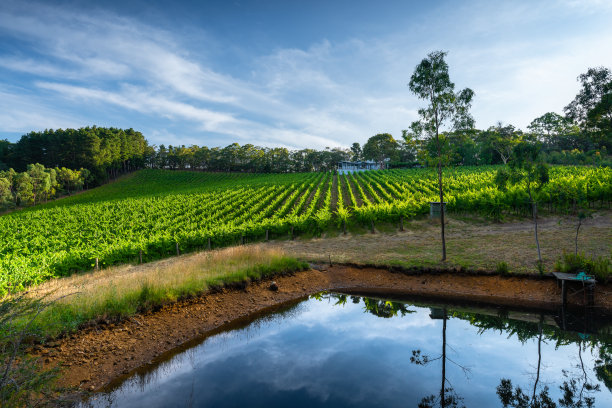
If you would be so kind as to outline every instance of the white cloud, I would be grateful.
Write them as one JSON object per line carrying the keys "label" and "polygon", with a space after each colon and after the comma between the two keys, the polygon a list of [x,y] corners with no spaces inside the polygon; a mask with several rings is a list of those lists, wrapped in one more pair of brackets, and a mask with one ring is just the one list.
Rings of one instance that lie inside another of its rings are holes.
{"label": "white cloud", "polygon": [[[322,40],[303,48],[281,48],[263,55],[253,55],[250,62],[229,74],[213,68],[214,54],[207,53],[207,43],[213,48],[223,41],[201,32],[201,49],[194,49],[182,35],[140,21],[99,10],[84,13],[64,8],[7,1],[0,15],[0,32],[24,44],[25,53],[0,52],[0,68],[24,78],[34,76],[21,86],[31,86],[29,92],[51,92],[61,99],[66,113],[59,114],[56,105],[40,98],[34,108],[22,113],[23,104],[6,104],[4,128],[25,131],[55,126],[73,126],[83,104],[95,103],[101,116],[108,105],[139,113],[139,121],[132,125],[162,144],[166,135],[177,143],[181,140],[212,145],[232,142],[303,147],[347,146],[354,141],[364,142],[374,133],[389,132],[396,136],[416,118],[416,110],[425,104],[411,95],[406,85],[415,66],[428,51],[440,48],[449,50],[450,75],[459,88],[469,86],[476,91],[473,112],[479,127],[487,127],[498,120],[524,127],[534,118],[548,111],[560,111],[574,96],[578,87],[573,78],[590,66],[612,65],[612,53],[604,53],[612,36],[612,28],[603,29],[600,24],[577,34],[539,32],[541,25],[550,24],[555,15],[561,15],[565,24],[573,14],[592,17],[594,8],[605,14],[610,9],[602,2],[592,2],[588,9],[575,2],[503,4],[475,2],[449,10],[433,10],[426,21],[390,29],[387,36],[372,38],[352,38],[342,41]],[[155,118],[153,127],[141,117]],[[173,128],[166,133],[158,130],[161,121],[162,128]]]}
{"label": "white cloud", "polygon": [[[78,127],[82,119],[73,116],[52,107],[47,101],[43,101],[33,95],[22,94],[19,89],[12,89],[4,87],[0,85],[0,123],[2,127],[2,131],[9,132],[21,132],[27,129],[27,133],[32,130],[55,129],[69,127]],[[40,127],[43,122],[44,126]]]}

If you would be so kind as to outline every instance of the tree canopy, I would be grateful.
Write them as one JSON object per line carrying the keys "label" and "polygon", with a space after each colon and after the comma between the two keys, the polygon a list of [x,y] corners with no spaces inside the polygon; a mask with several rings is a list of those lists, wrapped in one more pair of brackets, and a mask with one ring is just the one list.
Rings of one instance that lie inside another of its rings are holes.
{"label": "tree canopy", "polygon": [[376,161],[383,169],[386,158],[387,159],[393,160],[397,158],[399,144],[390,133],[382,133],[370,137],[365,145],[364,144],[362,156],[366,159]]}

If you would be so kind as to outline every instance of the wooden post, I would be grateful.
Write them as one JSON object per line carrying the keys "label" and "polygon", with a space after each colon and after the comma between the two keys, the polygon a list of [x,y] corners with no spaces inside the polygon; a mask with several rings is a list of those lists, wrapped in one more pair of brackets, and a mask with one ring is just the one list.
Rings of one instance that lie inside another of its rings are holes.
{"label": "wooden post", "polygon": [[99,258],[96,258],[95,261],[95,268],[97,272],[99,269]]}
{"label": "wooden post", "polygon": [[375,232],[374,222],[375,221],[371,220],[371,233],[374,234]]}
{"label": "wooden post", "polygon": [[143,261],[143,255],[142,250],[139,251],[139,256],[140,262],[142,265]]}
{"label": "wooden post", "polygon": [[399,221],[400,223],[400,228],[399,226],[400,231],[404,231],[403,222],[403,215],[400,215]]}
{"label": "wooden post", "polygon": [[587,305],[590,306],[594,306],[594,296],[595,284],[593,283],[589,283],[588,286],[587,291],[588,289],[588,298]]}
{"label": "wooden post", "polygon": [[211,250],[211,239],[212,238],[208,237],[207,242],[207,249],[210,250]]}
{"label": "wooden post", "polygon": [[265,236],[265,241],[268,242],[269,240],[269,231],[270,230],[266,229]]}
{"label": "wooden post", "polygon": [[561,283],[562,285],[562,307],[565,308],[567,303],[567,287],[565,279],[563,279]]}
{"label": "wooden post", "polygon": [[176,244],[176,254],[177,256],[180,255],[179,247],[179,243],[177,241]]}

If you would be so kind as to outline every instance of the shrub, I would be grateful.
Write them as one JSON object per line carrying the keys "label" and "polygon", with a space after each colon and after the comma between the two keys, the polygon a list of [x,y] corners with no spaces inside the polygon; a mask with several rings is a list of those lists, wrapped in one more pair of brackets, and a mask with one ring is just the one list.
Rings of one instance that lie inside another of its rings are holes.
{"label": "shrub", "polygon": [[612,259],[602,256],[595,258],[588,258],[582,253],[577,254],[569,253],[563,253],[562,257],[555,263],[555,269],[561,272],[570,273],[577,273],[582,271],[595,276],[598,281],[605,282],[609,280],[612,276]]}
{"label": "shrub", "polygon": [[54,383],[58,374],[57,368],[50,370],[43,370],[39,360],[28,356],[25,351],[24,341],[36,337],[36,333],[32,329],[32,323],[50,303],[43,299],[42,300],[29,298],[27,293],[14,297],[8,296],[0,301],[0,407],[17,407],[50,405],[59,401],[53,401],[53,396],[55,389]]}
{"label": "shrub", "polygon": [[591,273],[595,276],[598,281],[603,282],[607,282],[612,276],[612,258],[608,258],[601,256],[590,260],[592,263],[592,268]]}
{"label": "shrub", "polygon": [[502,275],[507,275],[509,272],[509,268],[507,263],[502,261],[503,262],[499,262],[496,267],[496,272]]}
{"label": "shrub", "polygon": [[540,260],[539,259],[536,263],[536,265],[539,275],[542,276],[544,275],[546,271],[544,263]]}

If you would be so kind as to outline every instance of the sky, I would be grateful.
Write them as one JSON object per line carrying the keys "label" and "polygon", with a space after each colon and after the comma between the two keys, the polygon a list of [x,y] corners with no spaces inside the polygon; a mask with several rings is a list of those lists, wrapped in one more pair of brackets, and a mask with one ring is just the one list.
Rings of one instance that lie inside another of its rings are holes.
{"label": "sky", "polygon": [[551,111],[560,113],[580,89],[576,77],[591,67],[612,65],[612,0],[449,1],[269,0],[181,1],[177,0],[57,1],[1,0],[0,5],[0,137],[13,141],[31,131],[89,126],[133,128],[142,132],[151,144],[225,146],[232,143],[301,148],[349,147],[354,141],[364,144],[371,135],[387,132],[399,139],[426,103],[414,97],[407,86],[416,65],[432,50],[446,50],[451,78],[458,90],[468,87],[475,91],[471,112],[481,130],[500,122],[524,129],[534,118]]}

